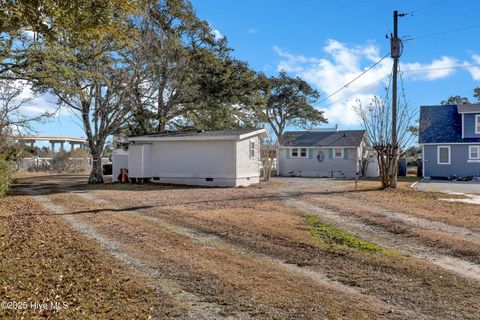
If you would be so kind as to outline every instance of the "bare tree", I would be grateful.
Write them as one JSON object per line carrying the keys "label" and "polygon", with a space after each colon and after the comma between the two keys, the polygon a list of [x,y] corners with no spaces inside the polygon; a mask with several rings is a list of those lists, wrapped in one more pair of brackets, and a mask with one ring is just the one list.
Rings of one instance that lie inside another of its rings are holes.
{"label": "bare tree", "polygon": [[53,113],[47,112],[40,113],[29,117],[24,110],[24,107],[28,105],[32,100],[32,96],[26,97],[22,97],[22,93],[27,89],[26,81],[0,80],[0,157],[5,157],[9,150],[15,149],[16,142],[16,138],[22,135],[34,132],[33,122],[43,120],[53,115]]}
{"label": "bare tree", "polygon": [[263,180],[266,181],[270,180],[272,170],[274,166],[278,149],[278,142],[273,140],[272,135],[269,135],[269,138],[264,139],[261,141],[260,154],[260,159],[263,171]]}
{"label": "bare tree", "polygon": [[410,129],[413,127],[415,114],[406,103],[402,103],[398,104],[397,115],[397,142],[394,146],[391,139],[392,135],[391,110],[391,106],[377,97],[373,97],[367,104],[363,104],[360,100],[357,100],[357,105],[353,106],[367,132],[370,143],[373,149],[376,154],[379,165],[381,182],[383,188],[392,187],[392,176],[397,174],[398,168],[398,159],[397,155],[401,156],[412,142],[415,136]]}

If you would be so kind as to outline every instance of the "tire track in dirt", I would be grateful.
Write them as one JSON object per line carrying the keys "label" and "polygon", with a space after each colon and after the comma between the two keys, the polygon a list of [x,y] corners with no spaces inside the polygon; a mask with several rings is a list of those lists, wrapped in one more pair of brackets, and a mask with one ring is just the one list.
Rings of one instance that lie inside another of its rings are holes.
{"label": "tire track in dirt", "polygon": [[[142,209],[133,212],[128,210],[127,214],[135,216],[148,221],[176,234],[187,238],[206,247],[215,248],[224,248],[238,255],[245,256],[260,261],[289,273],[306,278],[320,285],[356,298],[383,309],[391,313],[400,314],[408,318],[421,319],[431,319],[431,317],[405,308],[389,304],[372,296],[364,294],[360,290],[337,281],[331,279],[322,273],[305,266],[301,267],[295,264],[288,263],[276,258],[265,255],[227,242],[215,235],[210,234],[197,230],[175,225],[157,217],[150,216],[148,210]],[[79,192],[68,188],[71,193],[87,200],[108,205],[108,208],[121,211],[122,207],[117,206],[106,200],[96,197],[93,193]]]}
{"label": "tire track in dirt", "polygon": [[49,200],[47,196],[41,194],[34,189],[26,189],[19,190],[31,196],[46,208],[55,214],[59,215],[71,224],[73,229],[98,242],[115,258],[141,274],[145,277],[153,280],[154,288],[159,291],[169,295],[182,307],[187,309],[188,317],[184,319],[202,319],[206,320],[225,319],[250,319],[251,317],[244,313],[238,313],[234,316],[226,316],[222,315],[222,307],[214,303],[204,301],[199,297],[189,292],[185,291],[172,281],[163,277],[159,271],[146,265],[140,260],[134,257],[121,249],[121,245],[116,241],[105,237],[99,233],[90,225],[80,221],[71,215],[65,215],[65,211],[63,207],[53,203]]}
{"label": "tire track in dirt", "polygon": [[[409,238],[387,231],[380,227],[370,225],[337,213],[296,197],[296,187],[290,183],[281,193],[284,197],[284,200],[286,204],[299,209],[306,213],[317,215],[323,221],[341,229],[345,229],[359,237],[387,248],[390,248],[402,253],[410,255],[429,262],[451,272],[470,279],[480,280],[480,266],[462,259],[450,256],[432,252],[435,249],[423,245]],[[463,230],[468,233],[469,231]]]}

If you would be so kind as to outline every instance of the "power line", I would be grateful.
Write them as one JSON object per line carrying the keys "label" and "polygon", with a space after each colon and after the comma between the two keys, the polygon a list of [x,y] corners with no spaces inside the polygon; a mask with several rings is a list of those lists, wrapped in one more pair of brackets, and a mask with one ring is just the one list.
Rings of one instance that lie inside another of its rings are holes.
{"label": "power line", "polygon": [[320,106],[321,109],[326,108],[337,103],[346,99],[354,95],[367,89],[376,85],[380,82],[384,80],[386,78],[391,76],[392,75],[387,75],[359,89],[355,91],[350,93],[351,94],[346,95],[341,98],[334,101],[328,104],[321,107]]}
{"label": "power line", "polygon": [[388,56],[391,54],[389,53],[388,53],[379,60],[364,71],[359,75],[346,84],[317,103],[317,104],[321,104],[322,103],[341,91],[345,89],[351,84],[357,80],[380,63]]}
{"label": "power line", "polygon": [[426,38],[455,32],[472,29],[480,27],[480,24],[473,24],[475,25],[466,26],[448,30],[438,32],[422,35],[416,37],[405,39],[405,41],[409,41]]}
{"label": "power line", "polygon": [[409,15],[414,15],[414,14],[419,12],[424,11],[431,8],[439,5],[449,0],[440,0],[442,1],[437,1],[428,5],[421,7],[420,7],[409,12],[401,15],[404,15],[402,16]]}
{"label": "power line", "polygon": [[404,70],[401,72],[415,72],[428,71],[443,70],[454,69],[458,69],[474,67],[480,67],[480,64],[474,64],[470,65],[463,65],[459,66],[443,67],[433,68],[415,69]]}

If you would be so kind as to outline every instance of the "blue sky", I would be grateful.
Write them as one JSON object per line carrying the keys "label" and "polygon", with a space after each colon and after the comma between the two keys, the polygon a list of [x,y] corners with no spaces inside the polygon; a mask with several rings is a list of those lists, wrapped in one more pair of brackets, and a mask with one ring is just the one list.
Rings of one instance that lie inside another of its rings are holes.
{"label": "blue sky", "polygon": [[[480,42],[478,38],[480,27],[477,16],[480,11],[480,1],[469,0],[457,1],[453,0],[439,1],[432,0],[404,1],[373,0],[367,1],[327,0],[244,0],[240,1],[202,0],[193,0],[192,3],[199,17],[208,21],[219,36],[226,36],[236,58],[247,61],[253,69],[272,75],[283,69],[306,80],[321,93],[319,108],[325,112],[330,122],[327,126],[338,124],[342,129],[358,128],[359,124],[351,108],[357,99],[365,100],[375,94],[382,94],[392,62],[389,57],[344,90],[324,101],[327,96],[341,87],[389,52],[389,42],[384,36],[393,31],[392,20],[393,10],[413,14],[399,19],[399,36],[410,38],[418,38],[405,43],[401,64],[408,103],[415,109],[422,104],[436,104],[451,95],[463,95],[471,97],[473,88],[480,85],[480,68],[438,69],[465,65],[480,64]],[[38,125],[37,130],[41,133],[84,136],[80,122],[63,110],[58,118],[48,123]],[[44,97],[36,100],[34,109],[46,108],[52,99]],[[438,70],[422,71],[406,71],[433,68]]]}

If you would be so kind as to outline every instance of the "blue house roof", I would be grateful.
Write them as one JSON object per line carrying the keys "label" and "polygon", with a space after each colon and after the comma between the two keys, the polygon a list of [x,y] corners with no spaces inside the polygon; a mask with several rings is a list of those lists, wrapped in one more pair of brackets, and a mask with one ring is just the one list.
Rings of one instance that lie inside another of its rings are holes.
{"label": "blue house roof", "polygon": [[420,106],[420,113],[419,144],[430,143],[444,143],[475,142],[480,142],[480,138],[462,138],[462,121],[461,114],[458,113],[457,105],[438,105],[434,106]]}

